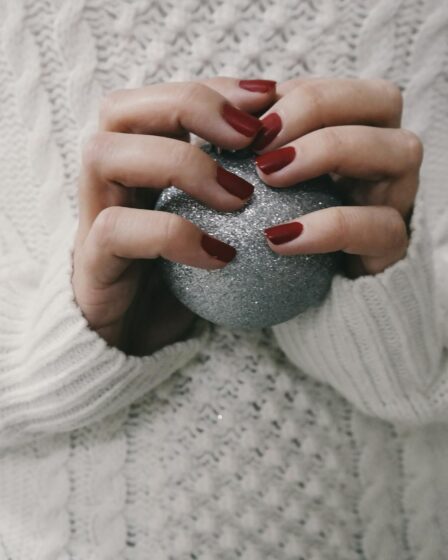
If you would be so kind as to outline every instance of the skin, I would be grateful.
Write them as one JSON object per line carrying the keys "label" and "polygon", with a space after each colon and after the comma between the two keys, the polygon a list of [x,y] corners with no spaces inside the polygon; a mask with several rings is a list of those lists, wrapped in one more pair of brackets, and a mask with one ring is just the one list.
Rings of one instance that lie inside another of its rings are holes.
{"label": "skin", "polygon": [[422,144],[415,134],[400,127],[403,101],[399,89],[388,81],[310,78],[290,80],[267,93],[254,93],[238,86],[239,79],[218,77],[209,80],[154,85],[134,90],[120,90],[108,96],[101,107],[98,132],[85,144],[79,182],[79,226],[76,234],[72,281],[76,300],[90,326],[110,344],[134,355],[147,355],[168,344],[186,337],[194,316],[170,294],[161,281],[156,258],[160,257],[205,269],[220,269],[226,264],[207,254],[200,246],[202,231],[190,222],[175,215],[152,210],[159,191],[173,184],[213,208],[229,211],[240,209],[245,202],[229,193],[215,181],[216,163],[189,141],[189,133],[226,148],[237,149],[249,146],[254,139],[238,132],[221,117],[222,106],[227,102],[262,119],[274,111],[280,115],[283,125],[277,137],[257,154],[262,154],[286,146],[295,146],[296,158],[282,170],[266,175],[258,168],[259,176],[272,187],[280,188],[326,173],[331,173],[347,206],[325,209],[300,217],[304,232],[296,239],[278,246],[266,241],[274,252],[284,255],[342,250],[347,256],[347,274],[352,277],[380,272],[405,256],[409,242],[407,228],[417,190],[423,154]]}

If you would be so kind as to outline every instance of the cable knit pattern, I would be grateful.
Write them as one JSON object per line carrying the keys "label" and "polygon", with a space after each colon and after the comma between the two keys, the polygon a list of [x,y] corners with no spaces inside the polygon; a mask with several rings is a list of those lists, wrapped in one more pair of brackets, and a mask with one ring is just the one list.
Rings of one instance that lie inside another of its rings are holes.
{"label": "cable knit pattern", "polygon": [[[240,0],[110,0],[3,0],[0,27],[0,169],[2,200],[0,211],[0,560],[236,560],[445,560],[447,547],[448,377],[448,191],[446,187],[448,131],[448,6],[438,0]],[[404,95],[403,126],[417,132],[424,140],[425,152],[408,256],[379,275],[351,280],[337,276],[323,305],[272,329],[248,333],[199,324],[191,338],[140,359],[107,346],[90,328],[74,300],[71,283],[73,246],[78,214],[76,189],[82,143],[95,130],[101,97],[114,90],[165,81],[189,80],[218,74],[283,80],[308,75],[387,78],[398,84]]]}
{"label": "cable knit pattern", "polygon": [[[72,432],[72,453],[68,466],[72,480],[74,492],[69,508],[71,516],[74,537],[69,544],[69,553],[71,558],[94,558],[100,560],[117,560],[124,557],[126,545],[126,524],[124,516],[127,490],[125,477],[123,472],[127,455],[127,440],[123,428],[127,415],[126,409],[110,418],[108,422],[95,425],[88,429]],[[79,477],[85,482],[81,485],[76,484]]]}
{"label": "cable knit pattern", "polygon": [[[439,503],[439,492],[445,492],[436,473],[437,466],[434,461],[434,445],[441,445],[441,453],[446,452],[446,445],[442,443],[445,438],[439,426],[431,426],[417,431],[403,434],[403,461],[407,483],[403,497],[403,502],[409,516],[408,531],[408,541],[414,553],[414,558],[421,560],[442,560],[446,555],[446,532],[443,528],[444,515],[438,516],[433,505]],[[417,538],[417,535],[425,535],[424,538]]]}
{"label": "cable knit pattern", "polygon": [[403,513],[400,509],[400,488],[395,486],[400,479],[399,465],[396,452],[396,443],[392,435],[392,427],[380,423],[374,424],[364,417],[356,414],[353,419],[353,434],[356,439],[360,452],[359,469],[360,483],[362,490],[359,502],[359,511],[363,522],[362,543],[366,558],[373,560],[381,560],[405,557],[403,553],[408,552],[406,543],[403,539]]}
{"label": "cable knit pattern", "polygon": [[[135,501],[129,508],[132,533],[130,540],[136,546],[132,558],[143,558],[150,550],[153,558],[206,557],[215,549],[217,558],[320,558],[323,550],[341,550],[330,557],[345,559],[356,558],[354,534],[359,530],[357,515],[353,508],[353,490],[344,490],[348,472],[352,472],[350,439],[345,432],[347,405],[320,383],[297,384],[297,373],[278,352],[269,348],[269,334],[249,336],[220,329],[219,336],[211,336],[207,347],[195,361],[158,388],[130,413],[127,429],[130,455],[128,479],[133,480],[144,470],[151,474],[144,487],[130,489]],[[219,365],[222,359],[233,360],[237,357],[239,366],[230,372]],[[169,526],[180,528],[174,544],[163,536]],[[137,422],[143,407],[145,423]],[[159,512],[150,506],[159,503]],[[137,493],[143,491],[147,494],[137,498]]]}

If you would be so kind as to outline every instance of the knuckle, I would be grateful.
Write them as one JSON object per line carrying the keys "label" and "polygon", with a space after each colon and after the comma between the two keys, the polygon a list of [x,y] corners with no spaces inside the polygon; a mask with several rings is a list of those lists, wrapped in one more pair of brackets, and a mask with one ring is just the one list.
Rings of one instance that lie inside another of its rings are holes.
{"label": "knuckle", "polygon": [[190,81],[185,83],[181,90],[181,100],[185,107],[191,106],[193,102],[197,102],[198,99],[203,99],[205,94],[207,94],[211,89],[202,83],[194,81]]}
{"label": "knuckle", "polygon": [[381,79],[377,81],[379,82],[382,94],[388,99],[394,113],[401,114],[403,106],[403,98],[402,93],[399,87],[393,82],[388,80]]}
{"label": "knuckle", "polygon": [[173,175],[171,178],[171,182],[178,178],[179,174],[182,170],[192,169],[197,166],[198,154],[201,150],[197,147],[183,142],[175,142],[173,145],[171,156],[173,168]]}
{"label": "knuckle", "polygon": [[88,138],[83,147],[82,152],[82,158],[83,166],[90,170],[96,168],[99,162],[102,158],[106,149],[106,146],[108,142],[108,134],[104,132],[96,132]]}
{"label": "knuckle", "polygon": [[169,246],[173,241],[181,236],[182,232],[182,220],[176,214],[167,213],[163,216],[163,220],[161,224],[161,233],[160,242],[162,251],[166,251]]}
{"label": "knuckle", "polygon": [[423,154],[424,150],[422,142],[418,136],[413,132],[409,130],[405,129],[401,129],[401,134],[402,134],[408,156],[408,160],[411,165],[416,167],[420,167],[423,159]]}
{"label": "knuckle", "polygon": [[114,120],[114,116],[117,114],[117,108],[120,104],[124,94],[125,90],[120,89],[113,91],[104,97],[103,97],[100,103],[99,112],[99,116],[100,122],[103,128],[108,128]]}
{"label": "knuckle", "polygon": [[95,244],[103,248],[111,246],[115,237],[115,233],[118,227],[120,211],[119,207],[110,206],[100,211],[95,220],[92,226],[92,235],[95,241]]}
{"label": "knuckle", "polygon": [[350,229],[348,217],[347,213],[343,211],[343,209],[339,207],[335,207],[332,209],[333,215],[334,225],[333,234],[337,240],[337,244],[344,248],[348,244],[349,240],[349,235]]}
{"label": "knuckle", "polygon": [[395,208],[388,207],[387,211],[389,214],[387,221],[388,226],[387,231],[386,241],[389,249],[394,251],[399,250],[406,246],[408,238],[407,231],[405,223],[400,214]]}
{"label": "knuckle", "polygon": [[319,86],[319,84],[315,84],[311,81],[305,82],[299,85],[296,91],[306,95],[309,99],[310,104],[312,113],[317,123],[317,128],[324,128],[326,125],[324,114],[324,100],[323,98],[324,94],[322,90]]}
{"label": "knuckle", "polygon": [[303,84],[310,80],[310,78],[305,78],[293,78],[289,80],[281,81],[278,82],[276,88],[278,94],[283,96],[291,92],[298,93],[298,88]]}
{"label": "knuckle", "polygon": [[343,163],[342,159],[343,155],[343,140],[335,127],[328,127],[321,130],[320,132],[323,136],[323,142],[322,144],[324,157],[333,172],[337,173],[340,167]]}

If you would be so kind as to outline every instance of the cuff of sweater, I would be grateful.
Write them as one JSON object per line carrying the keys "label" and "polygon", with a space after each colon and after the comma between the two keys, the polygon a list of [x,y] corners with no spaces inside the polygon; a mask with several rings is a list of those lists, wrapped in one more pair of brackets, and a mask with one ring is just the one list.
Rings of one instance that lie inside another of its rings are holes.
{"label": "cuff of sweater", "polygon": [[273,328],[279,344],[290,360],[304,372],[330,385],[365,413],[396,421],[421,420],[428,412],[426,396],[439,370],[442,345],[435,318],[433,270],[430,241],[423,227],[418,227],[413,233],[406,257],[376,276],[366,276],[353,280],[338,276],[334,279],[330,293],[322,305]]}
{"label": "cuff of sweater", "polygon": [[0,329],[0,338],[7,347],[5,367],[0,367],[0,438],[3,443],[30,435],[65,431],[78,428],[100,419],[128,405],[159,384],[193,357],[197,353],[204,341],[201,325],[197,326],[192,338],[167,346],[151,355],[143,357],[129,356],[116,348],[109,346],[89,325],[75,301],[71,283],[73,246],[76,228],[74,225],[69,235],[65,234],[52,253],[52,257],[39,281],[24,289],[16,289],[17,303],[10,302],[11,308],[19,309],[19,314],[10,321],[7,329]]}

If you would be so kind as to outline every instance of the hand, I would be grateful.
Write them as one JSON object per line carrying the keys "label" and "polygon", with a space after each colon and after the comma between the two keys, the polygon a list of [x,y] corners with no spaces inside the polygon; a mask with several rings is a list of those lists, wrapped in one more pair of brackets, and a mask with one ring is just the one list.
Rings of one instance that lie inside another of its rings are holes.
{"label": "hand", "polygon": [[220,269],[235,256],[235,249],[208,236],[190,222],[173,214],[151,210],[161,189],[174,185],[215,209],[229,211],[240,209],[253,192],[252,185],[219,167],[216,162],[196,146],[188,143],[190,131],[207,140],[228,149],[240,149],[250,144],[261,126],[259,120],[248,113],[264,111],[275,99],[275,82],[259,81],[241,81],[230,78],[216,78],[201,82],[159,84],[135,90],[120,90],[106,98],[101,109],[99,130],[85,146],[79,184],[79,225],[75,241],[73,283],[75,298],[90,326],[110,344],[136,355],[148,354],[165,345],[181,338],[189,328],[193,317],[167,290],[161,281],[155,259],[160,256],[170,260],[205,269]]}
{"label": "hand", "polygon": [[313,212],[285,225],[275,225],[264,232],[272,250],[283,255],[343,251],[347,256],[347,274],[352,277],[380,272],[405,256],[409,242],[407,228],[418,186],[420,168],[423,156],[422,144],[414,133],[400,128],[403,99],[398,88],[390,82],[382,80],[334,79],[313,78],[287,81],[277,86],[277,100],[261,118],[264,125],[252,146],[258,154],[257,169],[262,180],[274,187],[285,187],[327,173],[332,174],[336,181],[336,186],[347,205]]}

